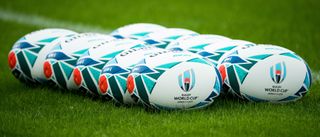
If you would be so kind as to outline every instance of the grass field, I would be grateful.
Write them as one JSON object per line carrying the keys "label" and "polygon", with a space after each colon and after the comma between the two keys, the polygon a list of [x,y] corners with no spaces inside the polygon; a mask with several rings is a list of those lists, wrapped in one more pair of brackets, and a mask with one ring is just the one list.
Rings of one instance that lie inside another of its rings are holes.
{"label": "grass field", "polygon": [[320,136],[320,84],[319,80],[320,64],[318,57],[320,53],[320,1],[314,0],[212,0],[205,1],[201,0],[165,0],[157,1],[137,0],[133,1],[125,0],[115,0],[111,1],[99,0],[84,1],[70,0],[1,0],[0,9],[30,15],[36,15],[52,19],[89,25],[111,30],[126,24],[138,22],[150,22],[159,24],[169,27],[178,27],[187,28],[202,33],[210,33],[222,35],[232,38],[248,40],[257,43],[268,43],[281,45],[294,51],[305,59],[318,77],[314,82],[308,95],[297,102],[285,104],[251,103],[225,98],[218,98],[209,108],[198,110],[151,113],[146,111],[141,107],[130,107],[116,106],[111,102],[104,102],[100,100],[95,100],[72,93],[46,87],[29,87],[21,83],[12,76],[7,65],[7,55],[13,43],[23,35],[43,27],[8,21],[0,20],[0,58],[1,62],[0,69],[0,136],[166,136],[291,136]]}

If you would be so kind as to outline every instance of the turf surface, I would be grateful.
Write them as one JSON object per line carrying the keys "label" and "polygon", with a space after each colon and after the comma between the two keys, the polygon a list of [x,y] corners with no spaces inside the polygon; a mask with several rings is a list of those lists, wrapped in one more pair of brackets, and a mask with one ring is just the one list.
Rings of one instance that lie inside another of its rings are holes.
{"label": "turf surface", "polygon": [[[140,107],[118,107],[110,102],[104,102],[100,100],[94,100],[72,93],[45,87],[29,87],[16,80],[9,71],[7,63],[7,55],[13,43],[19,38],[25,34],[41,28],[12,22],[0,21],[0,40],[1,44],[0,53],[0,60],[4,63],[0,67],[0,136],[319,136],[320,126],[320,95],[319,91],[320,85],[319,81],[314,82],[308,95],[295,103],[281,104],[249,103],[231,99],[219,98],[210,107],[201,110],[151,113]],[[170,27],[179,27],[188,28],[201,33],[211,33],[223,35],[231,38],[248,40],[257,43],[266,43],[277,44],[289,48],[303,57],[314,71],[320,71],[318,56],[320,52],[318,45],[320,41],[320,2],[316,0],[231,0],[199,1],[185,0],[177,1],[167,0],[157,1],[137,0],[133,1],[119,0],[110,1],[100,0],[83,1],[69,0],[42,1],[32,0],[2,0],[0,4],[0,9],[8,10],[28,14],[34,14],[54,19],[86,24],[102,27],[108,29],[113,29],[126,24],[137,22],[149,22],[156,23]]]}

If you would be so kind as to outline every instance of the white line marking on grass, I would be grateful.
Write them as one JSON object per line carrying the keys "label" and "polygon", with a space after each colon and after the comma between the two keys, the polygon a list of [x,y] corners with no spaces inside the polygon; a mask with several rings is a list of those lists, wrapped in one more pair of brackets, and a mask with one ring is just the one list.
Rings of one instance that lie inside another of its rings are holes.
{"label": "white line marking on grass", "polygon": [[52,19],[36,15],[32,15],[20,13],[15,12],[7,10],[4,10],[0,8],[0,20],[9,21],[27,25],[35,26],[39,27],[50,28],[65,28],[70,29],[75,31],[84,32],[92,32],[109,33],[112,31],[108,29],[104,29],[100,27],[94,26],[90,26],[82,24],[57,20]]}
{"label": "white line marking on grass", "polygon": [[312,78],[314,83],[318,83],[319,82],[320,84],[320,70],[318,71],[312,71],[312,77],[314,78]]}

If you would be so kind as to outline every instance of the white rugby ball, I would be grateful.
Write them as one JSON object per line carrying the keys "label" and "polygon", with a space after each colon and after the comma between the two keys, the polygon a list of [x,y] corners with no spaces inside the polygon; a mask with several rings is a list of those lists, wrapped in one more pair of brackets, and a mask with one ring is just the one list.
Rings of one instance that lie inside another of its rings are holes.
{"label": "white rugby ball", "polygon": [[219,67],[219,69],[226,85],[232,89],[230,91],[241,98],[257,102],[288,102],[298,100],[306,94],[311,84],[311,73],[309,67],[303,59],[293,52],[287,49],[281,47],[268,45],[259,45],[256,46],[240,50],[226,58]]}
{"label": "white rugby ball", "polygon": [[127,80],[127,87],[129,92],[135,96],[137,96],[144,105],[152,108],[168,110],[177,109],[193,109],[205,107],[212,103],[214,99],[220,94],[221,84],[221,78],[217,69],[208,62],[197,55],[186,51],[168,51],[158,52],[150,55],[138,63],[133,69]]}
{"label": "white rugby ball", "polygon": [[26,35],[21,38],[14,44],[12,49],[9,53],[8,60],[9,66],[14,76],[20,80],[20,81],[32,83],[46,83],[45,77],[43,74],[42,64],[43,64],[46,56],[55,43],[59,42],[62,37],[69,35],[76,34],[76,32],[64,29],[59,29],[51,28],[49,29],[44,29],[32,32]]}

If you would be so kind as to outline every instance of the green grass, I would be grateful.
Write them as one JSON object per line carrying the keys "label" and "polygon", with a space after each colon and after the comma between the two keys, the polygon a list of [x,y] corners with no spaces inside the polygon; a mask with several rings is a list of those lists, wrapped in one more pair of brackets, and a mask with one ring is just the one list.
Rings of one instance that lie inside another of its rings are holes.
{"label": "green grass", "polygon": [[[320,85],[319,80],[313,84],[309,94],[297,102],[285,104],[251,103],[219,97],[209,108],[199,110],[166,112],[154,113],[145,111],[142,107],[118,107],[109,102],[104,102],[100,100],[94,100],[75,94],[46,87],[29,87],[21,83],[12,76],[7,65],[7,55],[13,43],[19,38],[25,34],[41,28],[11,22],[0,21],[0,41],[1,45],[0,52],[0,59],[4,65],[0,65],[0,136],[319,136],[320,126],[320,95],[319,91]],[[242,39],[258,43],[268,43],[281,45],[294,51],[305,59],[313,70],[320,70],[318,57],[320,53],[318,45],[320,41],[320,2],[316,0],[240,0],[198,1],[187,0],[175,1],[169,0],[155,1],[137,0],[133,1],[119,0],[112,1],[96,0],[90,2],[71,0],[60,0],[52,1],[46,0],[38,1],[17,0],[13,1],[5,0],[0,2],[0,8],[27,14],[35,14],[49,18],[98,26],[108,29],[113,29],[123,25],[135,22],[152,22],[171,27],[181,27],[188,28],[201,33],[211,33],[223,35],[237,39]]]}

